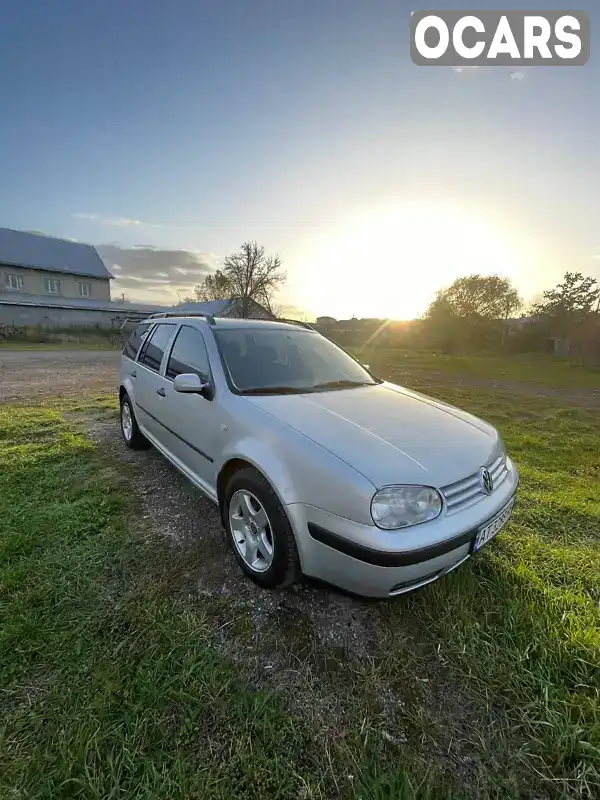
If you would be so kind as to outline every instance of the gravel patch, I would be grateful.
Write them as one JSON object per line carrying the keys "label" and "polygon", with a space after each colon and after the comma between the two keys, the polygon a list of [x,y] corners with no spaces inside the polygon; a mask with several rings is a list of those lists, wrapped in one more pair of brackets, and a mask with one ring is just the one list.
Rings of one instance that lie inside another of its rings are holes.
{"label": "gravel patch", "polygon": [[104,350],[37,350],[17,349],[13,350],[0,348],[0,402],[38,402],[50,399],[54,401],[61,398],[81,397],[87,394],[115,392],[117,383],[117,372],[120,355],[120,351]]}
{"label": "gravel patch", "polygon": [[[121,351],[113,350],[44,349],[38,350],[0,348],[0,401],[14,402],[27,401],[39,402],[47,399],[70,398],[116,391],[117,373]],[[388,379],[411,386],[411,377],[425,377],[441,386],[470,387],[488,390],[492,389],[505,393],[552,399],[562,403],[588,409],[600,409],[600,389],[570,390],[540,385],[532,382],[502,379],[494,380],[432,370],[427,371],[406,369],[394,368]]]}
{"label": "gravel patch", "polygon": [[189,555],[189,567],[184,567],[185,586],[190,600],[203,604],[205,598],[226,602],[227,619],[216,625],[215,646],[241,666],[248,684],[284,693],[291,709],[306,714],[306,698],[310,697],[310,712],[327,728],[342,728],[352,699],[335,695],[323,684],[323,671],[330,667],[338,669],[350,660],[363,661],[376,646],[376,615],[369,602],[347,596],[333,588],[309,581],[285,591],[264,591],[242,574],[227,543],[216,506],[209,500],[155,450],[131,451],[123,445],[117,420],[101,420],[83,413],[69,415],[72,420],[77,418],[89,437],[99,448],[125,467],[141,510],[141,517],[134,522],[151,535],[168,538],[185,560]]}
{"label": "gravel patch", "polygon": [[[314,627],[320,641],[333,647],[343,648],[358,655],[364,653],[371,636],[367,619],[371,614],[372,603],[345,595],[334,588],[310,582],[297,585],[286,591],[266,591],[258,587],[242,574],[227,543],[216,506],[210,501],[154,449],[133,452],[123,445],[118,425],[115,421],[95,421],[87,427],[89,438],[119,461],[133,468],[133,486],[140,501],[144,523],[156,534],[169,538],[184,549],[200,551],[204,559],[201,574],[196,575],[194,587],[198,594],[234,598],[236,603],[247,607],[251,612],[253,628],[258,632],[265,629],[280,612],[295,612],[308,618]],[[79,415],[85,421],[87,415]]]}

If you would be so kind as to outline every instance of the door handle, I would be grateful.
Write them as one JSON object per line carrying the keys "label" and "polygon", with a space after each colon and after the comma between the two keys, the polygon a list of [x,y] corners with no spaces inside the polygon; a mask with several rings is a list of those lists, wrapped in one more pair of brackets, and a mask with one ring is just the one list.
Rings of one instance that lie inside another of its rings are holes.
{"label": "door handle", "polygon": [[159,396],[164,397],[166,396],[166,392],[164,388],[159,388],[158,390],[157,388],[157,393]]}
{"label": "door handle", "polygon": [[137,376],[137,374],[135,370],[131,372],[131,376],[132,378],[136,378]]}

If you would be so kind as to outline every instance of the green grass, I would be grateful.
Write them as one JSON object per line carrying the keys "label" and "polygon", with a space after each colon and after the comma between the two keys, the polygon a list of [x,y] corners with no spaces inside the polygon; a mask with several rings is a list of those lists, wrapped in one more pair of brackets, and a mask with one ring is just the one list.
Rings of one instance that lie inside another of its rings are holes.
{"label": "green grass", "polygon": [[[520,467],[521,479],[519,501],[510,530],[467,568],[432,586],[431,592],[411,595],[408,609],[433,636],[439,637],[447,657],[469,680],[487,704],[499,700],[515,731],[520,730],[527,742],[528,762],[544,773],[565,796],[596,797],[600,791],[600,413],[541,399],[526,399],[503,392],[486,393],[463,387],[436,386],[435,378],[417,379],[413,373],[411,386],[485,417],[500,429],[508,450]],[[548,380],[548,365],[542,362],[539,372],[529,376],[543,384]],[[393,617],[398,611],[390,604],[389,613]]]}
{"label": "green grass", "polygon": [[[600,792],[600,413],[559,402],[441,382],[427,373],[428,360],[413,363],[410,385],[479,414],[497,425],[521,472],[520,498],[511,525],[491,546],[451,575],[424,590],[392,602],[361,604],[354,613],[369,637],[364,654],[322,641],[318,614],[339,613],[314,590],[314,613],[279,612],[259,635],[253,624],[253,609],[231,597],[199,596],[190,589],[190,575],[202,575],[207,558],[200,549],[173,546],[150,535],[138,524],[134,477],[107,452],[97,450],[58,409],[5,406],[0,412],[0,796],[31,798],[264,798],[508,798],[597,798]],[[243,667],[257,653],[280,661],[300,678],[292,691],[270,692]],[[113,414],[114,399],[92,398],[69,410]],[[550,369],[544,359],[532,378],[544,385]],[[386,352],[384,369],[397,369]]]}
{"label": "green grass", "polygon": [[463,356],[417,353],[402,349],[353,349],[355,355],[375,370],[390,371],[397,376],[403,372],[438,372],[453,376],[462,376],[491,381],[515,381],[530,382],[540,386],[575,390],[580,389],[595,389],[600,391],[600,367],[582,366],[569,360],[540,355],[517,355],[506,357],[494,355],[476,356]]}
{"label": "green grass", "polygon": [[213,644],[218,629],[234,610],[204,597],[201,604],[163,580],[178,557],[164,542],[149,540],[128,521],[127,488],[111,464],[55,410],[12,406],[0,411],[0,536],[0,796],[32,798],[244,798],[349,797],[356,791],[364,798],[431,796],[427,765],[420,765],[411,778],[398,764],[394,751],[381,742],[366,746],[358,733],[326,748],[306,720],[290,714],[281,699],[246,684],[233,663],[219,655]]}

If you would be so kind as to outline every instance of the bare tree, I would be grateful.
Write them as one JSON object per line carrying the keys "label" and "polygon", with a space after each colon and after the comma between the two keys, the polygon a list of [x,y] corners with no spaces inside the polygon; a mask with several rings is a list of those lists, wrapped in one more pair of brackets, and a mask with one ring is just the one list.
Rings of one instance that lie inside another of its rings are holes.
{"label": "bare tree", "polygon": [[281,269],[281,260],[279,256],[266,256],[263,246],[258,245],[256,241],[247,241],[241,246],[240,251],[229,256],[225,259],[222,272],[228,283],[233,297],[239,297],[242,303],[242,316],[247,319],[251,310],[252,302],[259,303],[267,308],[272,305],[274,296],[286,279],[286,274]]}
{"label": "bare tree", "polygon": [[268,293],[265,293],[256,299],[268,312],[270,314],[274,317],[282,317],[284,309],[282,305],[274,301],[273,296]]}
{"label": "bare tree", "polygon": [[225,299],[241,298],[243,316],[247,317],[251,311],[252,302],[260,303],[272,316],[278,316],[282,309],[273,301],[277,291],[286,279],[286,275],[281,269],[281,259],[277,256],[265,256],[264,248],[252,240],[243,244],[240,251],[231,255],[226,258],[222,269],[207,275],[201,283],[194,288],[194,297],[185,297],[181,303],[201,302]]}

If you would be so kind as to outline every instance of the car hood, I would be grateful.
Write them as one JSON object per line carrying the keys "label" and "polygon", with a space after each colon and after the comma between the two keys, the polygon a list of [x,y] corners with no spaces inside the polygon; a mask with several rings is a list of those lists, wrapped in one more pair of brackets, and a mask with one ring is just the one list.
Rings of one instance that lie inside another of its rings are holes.
{"label": "car hood", "polygon": [[491,463],[501,450],[502,445],[497,432],[493,427],[466,412],[391,383],[385,382],[377,385],[343,390],[292,395],[266,395],[246,396],[246,400],[314,441],[359,471],[377,487],[397,483],[415,483],[442,487],[472,474],[482,466]]}

